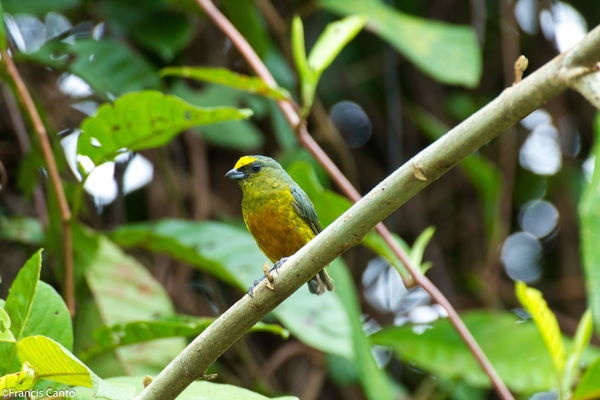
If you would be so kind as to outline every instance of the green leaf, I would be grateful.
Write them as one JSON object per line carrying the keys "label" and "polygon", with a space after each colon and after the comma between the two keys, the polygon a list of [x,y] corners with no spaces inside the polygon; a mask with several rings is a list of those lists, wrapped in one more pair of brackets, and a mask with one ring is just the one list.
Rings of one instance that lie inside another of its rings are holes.
{"label": "green leaf", "polygon": [[308,63],[306,52],[304,36],[304,30],[302,21],[298,15],[294,15],[292,23],[291,34],[291,41],[293,54],[297,70],[300,76],[302,82],[309,80],[312,75]]}
{"label": "green leaf", "polygon": [[482,67],[482,60],[481,51],[475,34],[472,28],[468,26],[455,25],[433,20],[429,20],[406,14],[378,0],[347,0],[342,2],[335,0],[319,0],[318,4],[324,8],[341,15],[362,14],[368,17],[367,28],[388,42],[424,72],[440,82],[450,84],[463,85],[467,87],[474,87],[479,83]]}
{"label": "green leaf", "polygon": [[287,90],[279,87],[272,87],[266,84],[261,78],[238,74],[228,69],[224,68],[194,67],[168,67],[163,69],[159,72],[161,76],[173,76],[192,79],[200,81],[209,82],[227,86],[255,94],[272,98],[278,100],[290,99],[291,95]]}
{"label": "green leaf", "polygon": [[575,380],[576,376],[579,371],[579,364],[584,350],[589,343],[593,329],[591,311],[589,308],[583,315],[578,326],[572,346],[567,356],[561,386],[561,396],[564,398],[572,398],[571,394],[571,389]]}
{"label": "green leaf", "polygon": [[[237,287],[245,292],[252,282],[263,274],[262,267],[267,259],[257,246],[249,232],[222,223],[212,222],[195,222],[179,220],[164,220],[156,222],[122,225],[112,233],[111,238],[123,246],[135,246],[168,254],[177,259],[184,261]],[[352,357],[349,321],[340,300],[335,296],[313,296],[306,290],[299,290],[272,312],[286,328],[302,341],[322,351],[342,355],[348,358]],[[333,262],[330,268],[340,268]]]}
{"label": "green leaf", "polygon": [[590,365],[583,375],[575,391],[574,396],[574,400],[591,400],[600,398],[600,357],[595,362]]}
{"label": "green leaf", "polygon": [[[248,400],[268,400],[269,398],[260,394],[250,391],[250,390],[226,384],[215,383],[203,381],[197,381],[190,385],[178,398],[182,400],[192,400],[204,398],[208,399],[231,400],[237,400],[241,399]],[[298,398],[294,396],[285,396],[274,398],[276,400],[298,400]]]}
{"label": "green leaf", "polygon": [[[90,400],[100,398],[114,400],[130,400],[143,391],[143,376],[129,376],[127,377],[117,377],[105,379],[100,379],[96,377],[94,381],[94,389],[75,387],[76,396],[72,400]],[[177,400],[196,400],[203,399],[226,400],[268,400],[269,398],[249,390],[231,385],[215,383],[206,381],[195,381],[184,390],[177,398]],[[293,396],[274,397],[273,400],[298,400],[298,398]]]}
{"label": "green leaf", "polygon": [[[209,143],[216,146],[237,149],[246,152],[262,147],[264,143],[264,135],[251,120],[242,120],[238,121],[227,121],[191,129],[200,135]],[[188,102],[197,106],[208,106],[212,104],[220,104],[235,107],[241,104],[249,104],[255,113],[255,117],[259,118],[263,111],[262,106],[266,100],[257,96],[219,85],[209,85],[201,91],[191,89],[180,80],[179,84],[175,84],[172,89],[172,93]]]}
{"label": "green leaf", "polygon": [[167,143],[180,132],[193,126],[231,120],[247,118],[253,114],[249,109],[220,108],[202,108],[191,105],[176,97],[153,91],[143,91],[126,95],[116,100],[114,105],[105,104],[100,107],[95,117],[87,118],[81,125],[82,132],[79,138],[78,147],[78,154],[89,157],[95,166],[112,160],[126,149],[135,151],[162,146]]}
{"label": "green leaf", "polygon": [[39,249],[25,264],[19,272],[12,285],[9,291],[4,308],[11,320],[11,324],[10,329],[17,341],[21,339],[24,335],[24,331],[31,312],[41,270],[41,255],[43,250]]}
{"label": "green leaf", "polygon": [[422,231],[419,235],[413,244],[413,246],[408,253],[410,258],[415,265],[421,266],[421,272],[426,272],[426,270],[430,268],[430,263],[425,266],[422,262],[425,249],[431,240],[435,232],[435,227],[429,227]]}
{"label": "green leaf", "polygon": [[159,87],[160,81],[155,69],[147,60],[121,42],[109,38],[105,38],[99,41],[92,39],[80,39],[71,44],[53,41],[46,44],[36,52],[22,57],[54,68],[66,70],[80,77],[88,83],[98,95],[104,98],[110,98],[134,91],[146,89],[155,89]]}
{"label": "green leaf", "polygon": [[292,25],[292,47],[297,69],[299,73],[301,82],[302,101],[303,115],[307,116],[313,103],[317,85],[323,71],[329,66],[341,51],[356,35],[364,26],[366,22],[366,17],[353,15],[332,23],[328,24],[311,50],[307,60],[304,39],[303,25],[299,17],[295,15]]}
{"label": "green leaf", "polygon": [[29,390],[34,386],[37,380],[37,370],[27,362],[24,362],[21,371],[0,377],[0,394],[5,398],[13,398],[13,395],[18,394],[14,392],[21,392]]}
{"label": "green leaf", "polygon": [[[351,321],[345,309],[342,298],[339,294],[316,296],[309,293],[308,289],[305,287],[300,289],[276,308],[273,313],[278,320],[296,337],[302,342],[326,353],[338,355],[350,359],[354,358]],[[337,270],[345,268],[341,259],[336,259],[328,266],[328,273],[337,277]]]}
{"label": "green leaf", "polygon": [[[545,391],[557,386],[556,374],[552,366],[552,361],[535,325],[521,320],[511,313],[491,313],[478,311],[461,314],[461,317],[503,380],[512,391],[521,394],[532,394],[536,392]],[[406,363],[439,377],[455,380],[462,380],[470,386],[483,388],[491,386],[489,379],[448,320],[444,319],[435,323],[430,327],[425,326],[419,327],[412,326],[392,327],[385,328],[371,336],[373,343],[392,347],[396,355]]]}
{"label": "green leaf", "polygon": [[[394,399],[399,398],[386,371],[378,366],[371,351],[372,345],[370,341],[367,337],[363,328],[362,317],[362,312],[359,299],[353,279],[347,267],[344,264],[342,268],[332,269],[330,273],[336,285],[336,290],[335,294],[339,297],[345,309],[348,314],[352,333],[352,338],[354,357],[353,359],[358,373],[358,377],[367,397],[372,400],[377,400]],[[342,260],[338,259],[337,261],[343,264]],[[350,361],[346,359],[346,364]]]}
{"label": "green leaf", "polygon": [[600,331],[600,267],[600,246],[597,245],[597,239],[600,234],[600,113],[597,113],[594,124],[595,142],[592,151],[595,160],[594,165],[594,172],[592,181],[584,185],[578,207],[578,213],[580,224],[581,247],[583,268],[585,279],[588,302],[591,307],[595,330],[598,334]]}
{"label": "green leaf", "polygon": [[4,218],[0,218],[0,239],[14,241],[21,243],[39,246],[44,242],[44,232],[40,222],[36,218],[21,217]]}
{"label": "green leaf", "polygon": [[[122,246],[131,247],[141,247],[153,251],[167,254],[174,258],[195,266],[225,282],[243,289],[250,284],[258,272],[253,265],[248,265],[249,271],[241,269],[237,271],[247,279],[241,278],[247,282],[239,284],[240,277],[235,275],[224,265],[228,262],[232,262],[229,249],[233,247],[240,254],[251,253],[256,245],[244,232],[223,224],[209,222],[201,223],[167,219],[150,223],[126,224],[122,225],[112,232],[111,239]],[[219,241],[227,235],[229,236],[227,240]]]}
{"label": "green leaf", "polygon": [[360,31],[365,25],[367,21],[367,17],[363,15],[352,15],[335,22],[329,23],[312,48],[308,57],[308,64],[313,74],[321,74],[333,61],[342,50]]}
{"label": "green leaf", "polygon": [[535,289],[527,287],[525,283],[518,281],[516,284],[516,296],[521,304],[531,315],[551,356],[554,367],[558,377],[562,377],[565,361],[565,350],[559,326],[555,316],[551,312],[542,296],[541,292]]}
{"label": "green leaf", "polygon": [[100,6],[110,25],[126,32],[135,41],[145,48],[161,56],[163,60],[170,61],[182,50],[187,46],[193,37],[194,32],[190,19],[183,13],[174,11],[168,7],[167,2],[159,1],[145,1],[144,6],[140,8],[140,3],[136,0],[113,0],[101,2]]}
{"label": "green leaf", "polygon": [[46,0],[42,1],[36,0],[3,0],[4,12],[14,15],[15,14],[33,14],[38,16],[42,16],[49,12],[56,12],[74,7],[80,5],[80,0]]}
{"label": "green leaf", "polygon": [[[86,229],[77,229],[74,234],[74,242],[76,267],[84,270],[86,281],[93,295],[94,301],[103,322],[106,325],[175,316],[175,311],[170,299],[162,286],[152,277],[148,271],[133,258],[126,255],[112,242],[103,236],[95,234]],[[155,374],[167,365],[184,347],[184,340],[180,338],[169,338],[116,349],[119,365],[130,374]],[[96,247],[92,250],[88,245],[82,246],[85,240],[94,242]]]}
{"label": "green leaf", "polygon": [[76,385],[92,387],[91,373],[85,365],[80,361],[69,351],[60,344],[44,336],[39,335],[35,336],[29,336],[23,339],[18,343],[17,352],[19,359],[22,363],[28,362],[38,370],[38,378],[45,379],[74,386]]}
{"label": "green leaf", "polygon": [[10,328],[11,323],[10,318],[6,312],[3,307],[0,307],[0,341],[14,342],[15,340],[14,336],[11,331]]}
{"label": "green leaf", "polygon": [[[214,318],[199,318],[195,317],[177,316],[179,317],[165,318],[160,320],[138,321],[117,324],[109,326],[104,326],[96,330],[93,335],[96,342],[97,346],[88,350],[82,359],[90,358],[100,353],[113,350],[118,347],[155,340],[163,338],[182,337],[191,337],[196,336],[203,332],[214,320]],[[278,325],[259,323],[249,330],[252,332],[263,331],[279,335],[286,339],[290,333]]]}
{"label": "green leaf", "polygon": [[39,280],[31,311],[23,332],[23,336],[42,335],[49,337],[71,351],[73,346],[73,333],[71,317],[69,312],[62,298],[53,287]]}

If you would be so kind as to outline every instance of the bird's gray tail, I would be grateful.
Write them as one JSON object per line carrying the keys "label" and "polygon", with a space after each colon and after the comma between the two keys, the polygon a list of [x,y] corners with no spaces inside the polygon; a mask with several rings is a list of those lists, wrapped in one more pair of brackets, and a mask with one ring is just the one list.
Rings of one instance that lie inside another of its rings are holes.
{"label": "bird's gray tail", "polygon": [[312,294],[318,295],[322,295],[326,290],[333,292],[335,289],[335,287],[332,279],[330,278],[325,269],[323,269],[308,282],[308,286],[309,290]]}

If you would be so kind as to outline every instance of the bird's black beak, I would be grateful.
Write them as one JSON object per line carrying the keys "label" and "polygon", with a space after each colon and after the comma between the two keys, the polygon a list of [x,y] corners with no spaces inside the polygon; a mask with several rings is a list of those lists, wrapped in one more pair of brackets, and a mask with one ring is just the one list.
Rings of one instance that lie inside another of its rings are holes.
{"label": "bird's black beak", "polygon": [[233,169],[231,170],[225,174],[225,177],[227,177],[231,179],[242,179],[248,176],[247,175],[247,174],[243,172],[238,169]]}

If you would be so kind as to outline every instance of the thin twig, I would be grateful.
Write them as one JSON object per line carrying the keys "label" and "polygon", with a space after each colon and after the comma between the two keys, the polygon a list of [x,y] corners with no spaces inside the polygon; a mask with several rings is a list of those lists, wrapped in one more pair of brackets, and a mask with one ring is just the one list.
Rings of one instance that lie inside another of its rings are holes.
{"label": "thin twig", "polygon": [[52,185],[57,197],[61,215],[63,230],[64,269],[65,279],[65,300],[71,316],[75,315],[74,287],[73,274],[73,263],[72,240],[70,220],[71,220],[71,212],[65,195],[57,165],[52,150],[46,129],[37,110],[33,100],[20,75],[11,57],[6,49],[1,49],[0,52],[8,73],[15,85],[17,94],[29,116],[32,122],[35,131],[40,141],[43,156],[45,160]]}
{"label": "thin twig", "polygon": [[[382,222],[376,225],[376,230],[404,265],[416,282],[440,305],[446,310],[449,319],[494,385],[500,396],[504,399],[513,399],[512,395],[489,361],[476,341],[451,304],[437,287],[426,277],[420,272],[419,267],[412,262],[407,254],[397,243],[390,232]],[[280,108],[293,129],[297,131],[301,144],[310,151],[313,155],[323,166],[339,187],[352,201],[357,202],[362,197],[340,170],[314,140],[295,111],[298,107],[290,101],[277,102]],[[210,0],[195,0],[205,12],[221,29],[235,45],[258,76],[270,85],[277,85],[275,80],[248,42],[216,7]]]}

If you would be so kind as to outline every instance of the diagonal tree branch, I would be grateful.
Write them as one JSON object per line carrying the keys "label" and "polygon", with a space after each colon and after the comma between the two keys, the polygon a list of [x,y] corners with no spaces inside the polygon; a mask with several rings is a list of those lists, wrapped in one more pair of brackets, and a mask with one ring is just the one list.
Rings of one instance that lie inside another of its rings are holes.
{"label": "diagonal tree branch", "polygon": [[[449,319],[484,371],[489,377],[502,399],[512,399],[510,392],[452,305],[439,289],[424,275],[420,273],[419,267],[415,265],[407,254],[396,241],[387,227],[381,222],[376,225],[375,229],[409,272],[414,282],[405,279],[405,283],[411,286],[415,283],[419,285],[439,304],[445,309]],[[320,147],[308,132],[305,120],[301,119],[296,111],[301,108],[289,99],[288,101],[279,101],[278,105],[291,127],[297,132],[299,140],[323,166],[339,187],[353,202],[358,202],[361,198],[360,194],[324,151]],[[267,84],[276,86],[276,81],[264,64],[247,41],[223,14],[216,7],[210,0],[195,0],[207,14],[233,42],[259,77],[264,80]]]}
{"label": "diagonal tree branch", "polygon": [[[413,196],[445,173],[462,160],[552,98],[563,92],[582,76],[597,71],[596,63],[600,57],[600,27],[596,27],[582,41],[567,52],[560,55],[513,87],[507,88],[494,100],[418,154],[388,177],[287,261],[275,276],[276,287],[274,291],[265,288],[265,280],[256,287],[254,299],[246,295],[223,314],[168,365],[136,399],[174,399],[194,380],[200,378],[212,363],[250,328],[330,262],[357,243],[382,220]],[[197,0],[201,5],[206,6],[207,0]],[[416,274],[414,278],[420,280],[422,275]]]}

